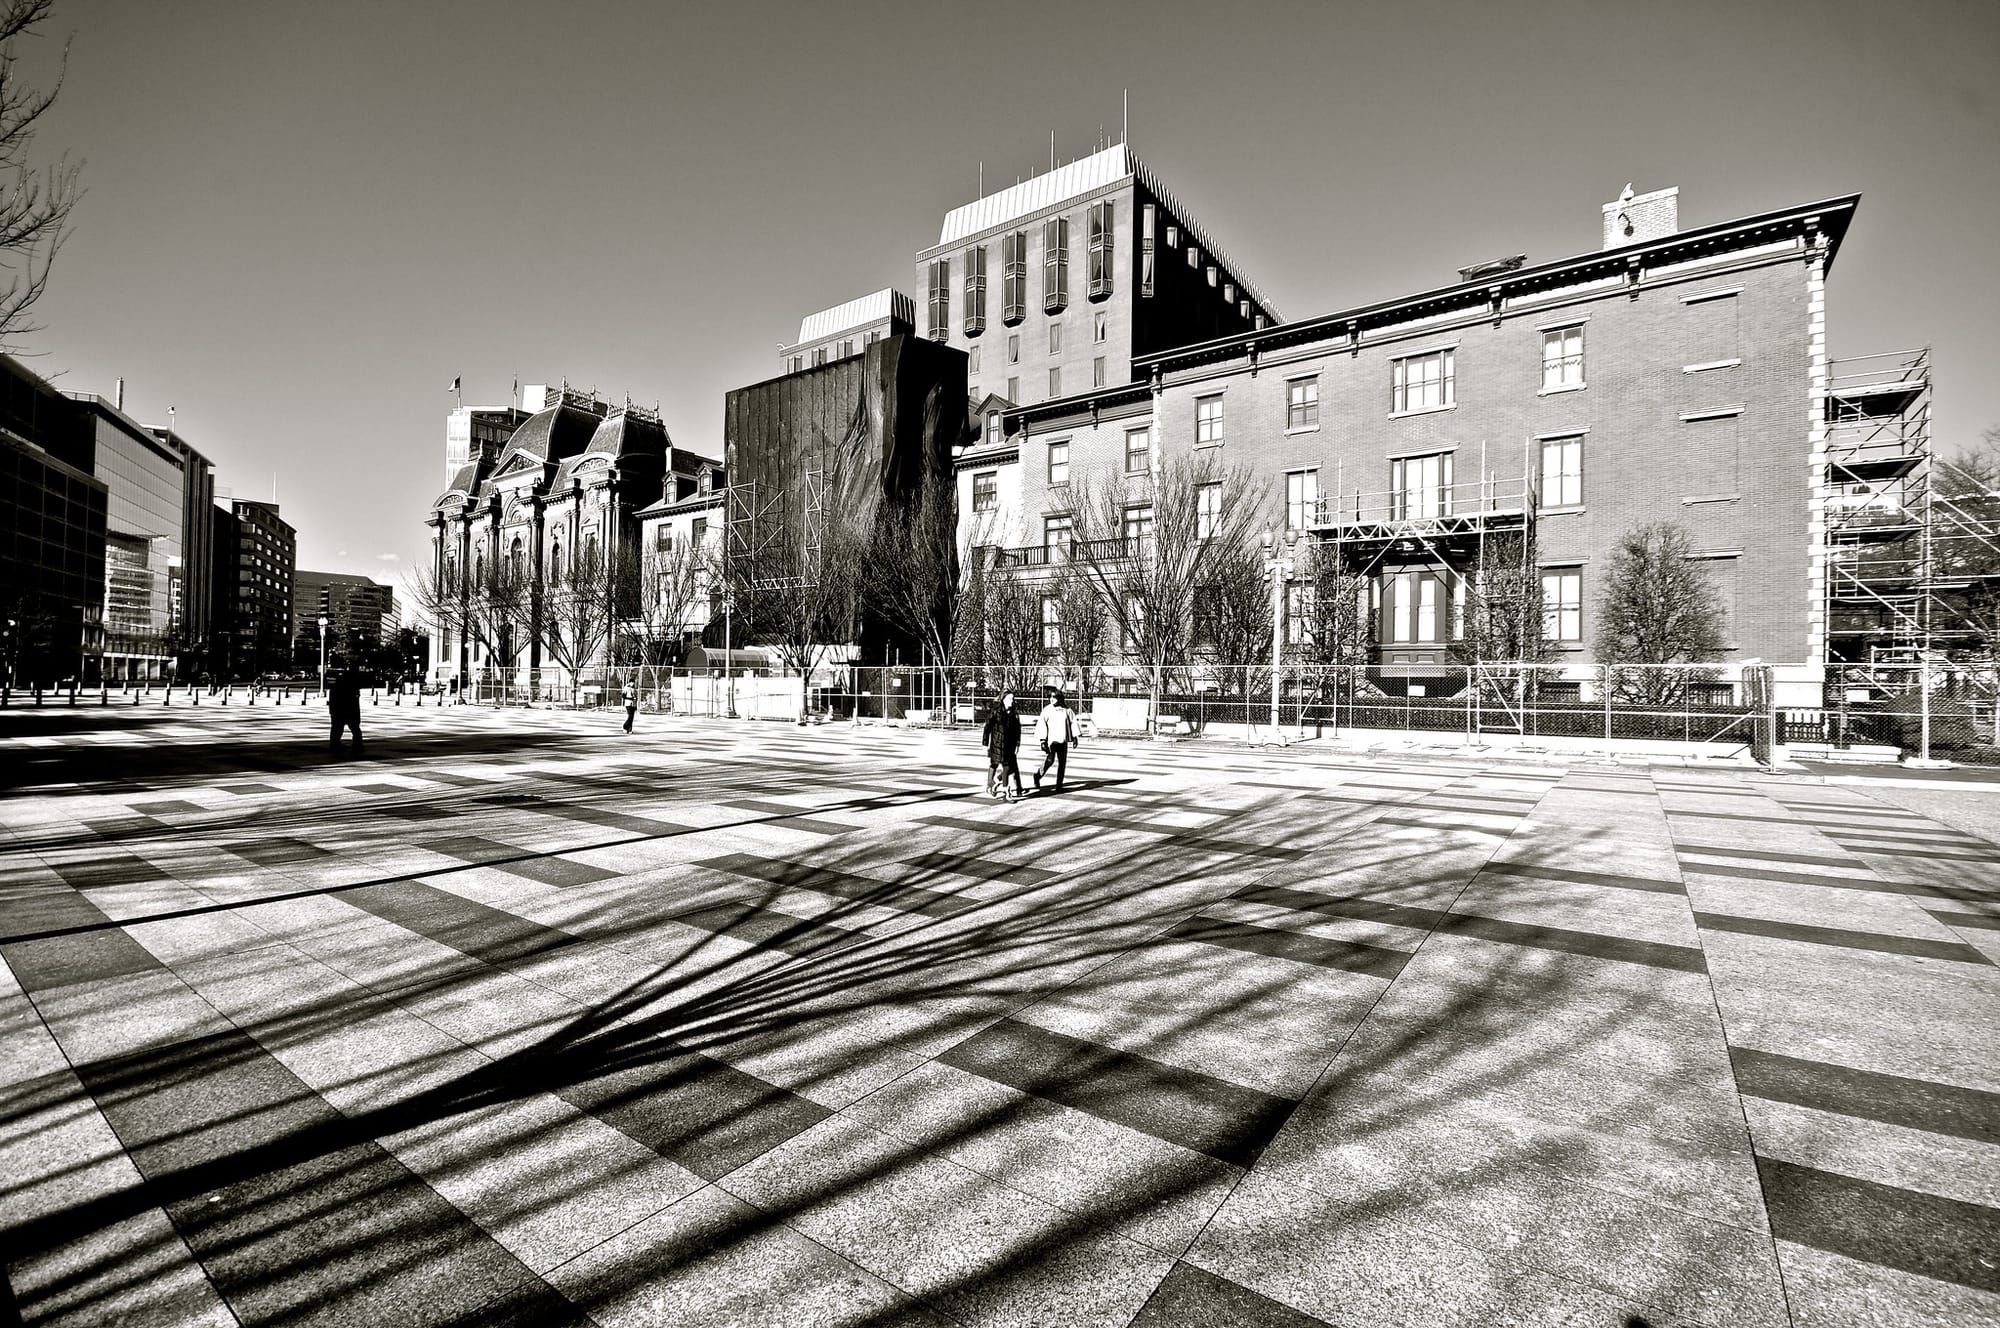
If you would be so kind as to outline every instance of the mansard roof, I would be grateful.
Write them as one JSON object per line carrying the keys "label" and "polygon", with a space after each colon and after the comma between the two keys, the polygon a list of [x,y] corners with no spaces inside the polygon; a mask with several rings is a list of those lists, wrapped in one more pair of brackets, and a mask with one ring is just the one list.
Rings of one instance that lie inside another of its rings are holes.
{"label": "mansard roof", "polygon": [[534,414],[515,430],[501,454],[495,469],[496,474],[506,469],[510,463],[523,456],[547,464],[581,452],[588,446],[602,419],[599,415],[572,405],[560,404]]}

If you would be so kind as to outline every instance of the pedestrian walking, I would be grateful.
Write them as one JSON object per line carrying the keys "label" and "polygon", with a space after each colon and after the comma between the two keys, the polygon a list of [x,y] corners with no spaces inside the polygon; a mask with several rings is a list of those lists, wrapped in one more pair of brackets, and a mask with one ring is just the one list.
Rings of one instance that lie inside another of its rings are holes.
{"label": "pedestrian walking", "polygon": [[623,731],[628,734],[632,733],[639,704],[639,693],[635,676],[627,680],[623,689],[623,701],[625,713]]}
{"label": "pedestrian walking", "polygon": [[330,747],[337,751],[341,748],[343,729],[352,731],[354,748],[358,752],[364,743],[360,727],[360,679],[353,671],[343,669],[332,675],[329,681],[327,702],[329,707],[331,724]]}
{"label": "pedestrian walking", "polygon": [[1018,752],[1021,736],[1021,721],[1014,704],[1014,694],[1009,690],[1003,694],[997,707],[989,713],[982,731],[982,739],[988,754],[988,792],[995,797],[1005,797],[1011,801],[1024,795],[1018,765]]}
{"label": "pedestrian walking", "polygon": [[1060,689],[1052,689],[1049,700],[1038,716],[1036,722],[1036,737],[1043,756],[1039,767],[1033,777],[1036,790],[1040,792],[1043,779],[1052,764],[1056,768],[1055,791],[1063,791],[1066,772],[1067,754],[1072,744],[1081,741],[1075,712],[1067,707],[1065,693]]}

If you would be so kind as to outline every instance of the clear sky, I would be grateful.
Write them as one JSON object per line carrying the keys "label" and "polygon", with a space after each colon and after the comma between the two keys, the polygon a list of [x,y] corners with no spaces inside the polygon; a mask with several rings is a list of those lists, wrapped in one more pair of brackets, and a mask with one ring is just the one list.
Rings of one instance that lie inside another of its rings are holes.
{"label": "clear sky", "polygon": [[131,413],[180,428],[238,497],[277,496],[299,533],[299,566],[396,578],[426,547],[422,517],[440,487],[448,383],[462,374],[468,400],[505,400],[512,382],[570,381],[660,407],[677,442],[718,453],[724,391],[771,375],[802,314],[892,283],[907,291],[945,210],[990,189],[1047,166],[1050,130],[1065,161],[1119,128],[1121,90],[1130,88],[1133,145],[1289,318],[1451,282],[1457,265],[1517,252],[1539,261],[1597,248],[1600,206],[1622,188],[1678,186],[1684,226],[1860,191],[1865,197],[1829,286],[1833,354],[1934,346],[1938,438],[1949,450],[2000,417],[2000,3],[1607,3],[987,4],[255,3],[61,0],[53,28],[73,33],[68,81],[37,148],[83,158],[86,195],[28,346],[30,364],[68,390],[109,393],[123,374]]}

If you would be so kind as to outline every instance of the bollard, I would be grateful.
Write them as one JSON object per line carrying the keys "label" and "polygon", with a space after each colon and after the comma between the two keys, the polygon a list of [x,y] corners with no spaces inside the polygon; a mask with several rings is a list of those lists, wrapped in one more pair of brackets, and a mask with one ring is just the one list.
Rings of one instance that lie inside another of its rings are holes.
{"label": "bollard", "polygon": [[108,685],[101,679],[100,686],[100,707],[108,706]]}
{"label": "bollard", "polygon": [[163,695],[163,706],[171,706],[171,697],[172,687],[170,683],[164,690]]}
{"label": "bollard", "polygon": [[68,700],[68,705],[72,708],[76,707],[78,688],[78,680],[73,678],[70,685]]}
{"label": "bollard", "polygon": [[379,692],[376,688],[371,688],[371,698],[370,705],[374,706],[379,704]]}
{"label": "bollard", "polygon": [[201,689],[197,686],[190,686],[190,691],[192,699],[192,704],[199,706],[201,698]]}

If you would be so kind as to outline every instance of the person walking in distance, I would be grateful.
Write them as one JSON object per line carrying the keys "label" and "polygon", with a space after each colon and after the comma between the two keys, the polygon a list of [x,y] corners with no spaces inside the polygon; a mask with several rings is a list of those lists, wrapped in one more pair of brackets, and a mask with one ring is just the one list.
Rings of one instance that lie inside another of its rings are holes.
{"label": "person walking in distance", "polygon": [[1036,790],[1040,792],[1043,778],[1053,763],[1056,772],[1055,791],[1060,792],[1064,786],[1068,749],[1080,739],[1075,713],[1067,707],[1065,695],[1061,689],[1052,689],[1049,700],[1036,719],[1036,736],[1043,755],[1041,763],[1033,777]]}
{"label": "person walking in distance", "polygon": [[639,704],[639,692],[636,675],[625,680],[623,701],[625,714],[623,731],[628,734],[632,733]]}
{"label": "person walking in distance", "polygon": [[1009,691],[1003,694],[997,707],[989,713],[982,731],[982,739],[987,751],[989,764],[988,791],[995,797],[1005,796],[1010,802],[1023,794],[1018,759],[1021,731],[1020,717],[1015,709],[1013,692]]}
{"label": "person walking in distance", "polygon": [[328,687],[328,703],[331,723],[330,746],[333,750],[340,750],[343,728],[352,731],[354,750],[359,751],[364,741],[359,724],[360,712],[360,681],[357,673],[349,669],[341,669],[331,677]]}

